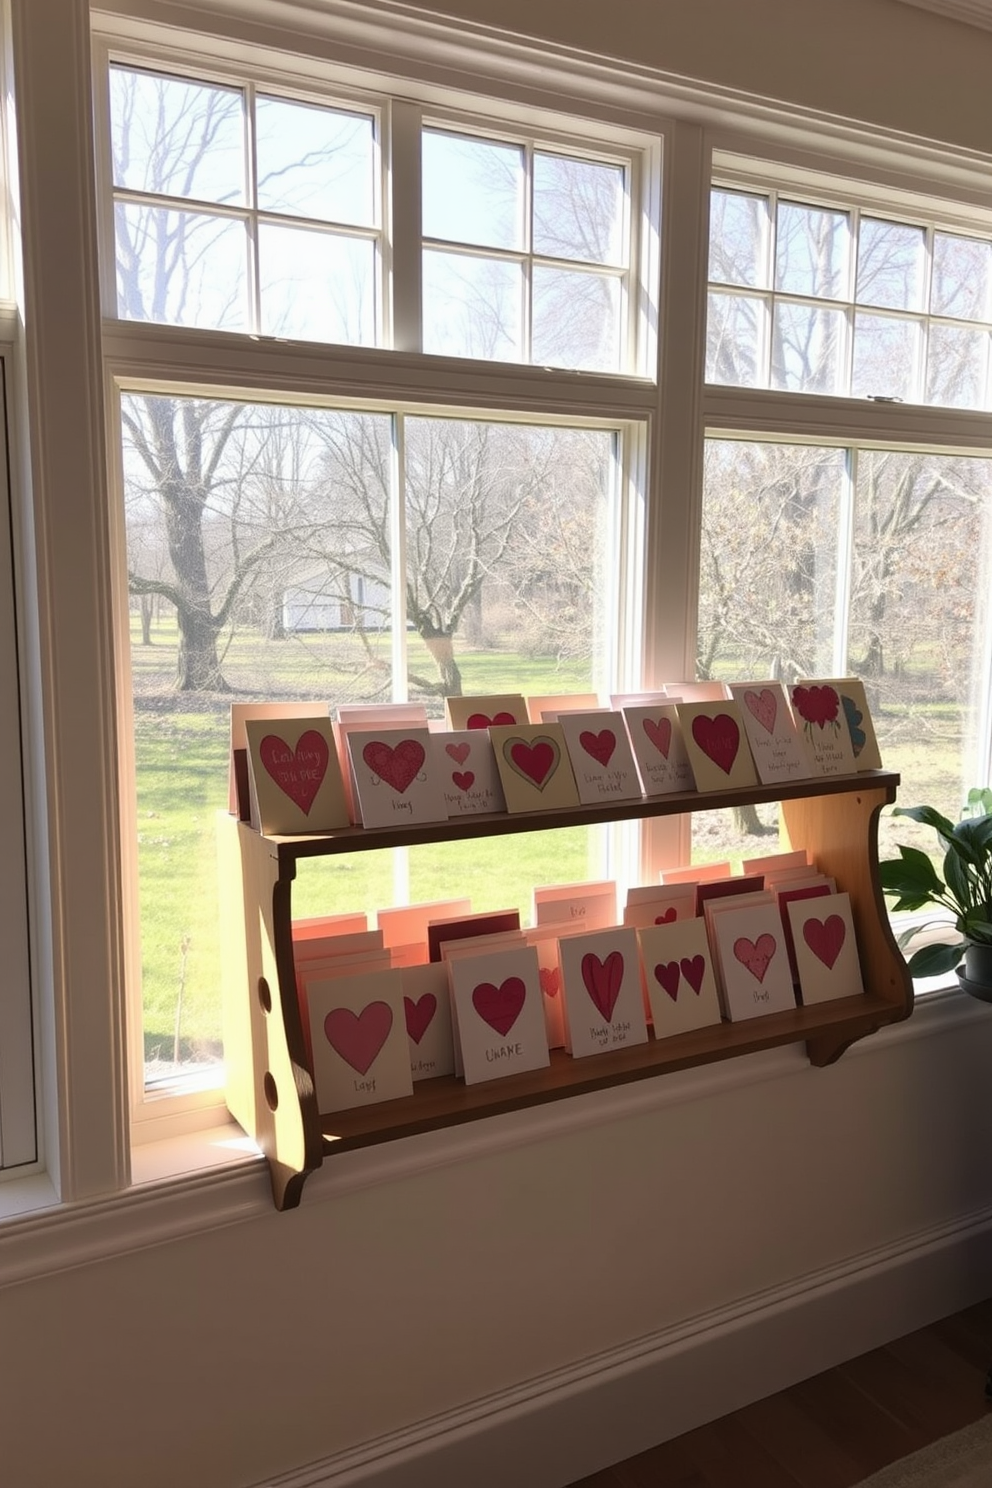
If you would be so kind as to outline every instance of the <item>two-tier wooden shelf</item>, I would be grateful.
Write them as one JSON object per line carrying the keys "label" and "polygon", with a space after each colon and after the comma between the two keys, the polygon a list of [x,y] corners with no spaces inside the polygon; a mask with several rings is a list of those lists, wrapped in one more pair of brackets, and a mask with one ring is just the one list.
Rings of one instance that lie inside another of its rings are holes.
{"label": "two-tier wooden shelf", "polygon": [[[228,1105],[232,1114],[259,1143],[269,1160],[276,1206],[281,1209],[297,1206],[306,1177],[334,1154],[784,1044],[804,1041],[810,1063],[821,1067],[834,1061],[855,1041],[911,1014],[913,985],[889,927],[877,874],[877,825],[880,808],[895,801],[899,776],[885,770],[791,784],[703,794],[685,793],[608,805],[520,814],[462,817],[445,822],[377,830],[354,827],[307,836],[265,837],[231,816],[219,821],[224,979],[224,1028]],[[451,1076],[421,1082],[410,1097],[330,1115],[318,1113],[297,999],[291,933],[291,894],[299,860],[313,857],[668,816],[779,801],[784,845],[807,850],[819,869],[850,894],[866,989],[866,995],[712,1027],[596,1056],[574,1060],[561,1050],[552,1051],[550,1068],[470,1086]]]}

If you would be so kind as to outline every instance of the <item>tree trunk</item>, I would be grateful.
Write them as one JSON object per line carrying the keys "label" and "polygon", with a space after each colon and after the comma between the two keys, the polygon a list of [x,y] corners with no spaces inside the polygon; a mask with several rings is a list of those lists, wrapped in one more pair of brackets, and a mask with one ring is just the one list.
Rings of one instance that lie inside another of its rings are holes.
{"label": "tree trunk", "polygon": [[213,691],[226,692],[230,690],[222,674],[217,653],[217,625],[209,610],[194,610],[185,606],[177,610],[179,636],[176,687],[180,691]]}
{"label": "tree trunk", "polygon": [[153,612],[154,595],[144,593],[139,596],[139,606],[141,633],[141,646],[148,646],[152,645],[151,636],[151,628]]}
{"label": "tree trunk", "polygon": [[753,804],[732,807],[733,818],[735,827],[739,833],[754,836],[762,836],[771,835],[777,831],[777,827],[764,825],[759,819],[756,808]]}
{"label": "tree trunk", "polygon": [[462,696],[462,680],[460,669],[454,656],[452,636],[448,635],[423,636],[428,650],[436,666],[444,691],[443,696]]}

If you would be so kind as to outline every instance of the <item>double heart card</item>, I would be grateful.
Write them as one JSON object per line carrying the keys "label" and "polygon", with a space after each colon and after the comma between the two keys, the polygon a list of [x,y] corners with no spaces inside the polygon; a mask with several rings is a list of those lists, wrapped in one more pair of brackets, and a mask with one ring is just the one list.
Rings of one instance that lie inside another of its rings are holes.
{"label": "double heart card", "polygon": [[719,702],[684,702],[676,705],[697,788],[701,792],[756,785],[758,781],[738,706],[732,699]]}
{"label": "double heart card", "polygon": [[861,995],[864,990],[849,897],[845,892],[792,901],[788,906],[802,998],[805,1005]]}
{"label": "double heart card", "polygon": [[328,831],[350,823],[331,725],[328,717],[281,720],[249,719],[244,722],[248,754],[252,822],[263,834],[284,835]]}
{"label": "double heart card", "polygon": [[674,703],[649,706],[626,706],[623,712],[644,795],[651,796],[695,790],[695,780]]}
{"label": "double heart card", "polygon": [[811,769],[781,683],[773,681],[754,683],[729,683],[731,694],[738,705],[757,773],[763,785],[809,777]]}
{"label": "double heart card", "polygon": [[455,732],[434,734],[432,738],[436,768],[441,782],[448,818],[453,817],[506,811],[506,804],[489,734],[486,729],[467,729]]}
{"label": "double heart card", "polygon": [[533,947],[525,945],[478,955],[467,954],[451,957],[447,967],[464,1077],[469,1084],[545,1067],[550,1063],[537,955]]}
{"label": "double heart card", "polygon": [[640,929],[669,924],[681,919],[692,918],[695,914],[695,896],[698,886],[695,882],[668,886],[658,885],[632,887],[628,892],[623,917],[623,925]]}
{"label": "double heart card", "polygon": [[690,1031],[721,1022],[721,1011],[711,952],[703,919],[691,918],[641,929],[639,933],[641,956],[655,1037],[660,1038]]}
{"label": "double heart card", "polygon": [[641,788],[626,728],[621,713],[605,711],[591,712],[563,712],[558,717],[571,761],[580,803],[594,805],[641,797]]}
{"label": "double heart card", "polygon": [[794,684],[789,691],[792,710],[810,761],[810,773],[819,775],[854,774],[856,767],[852,738],[838,690],[829,682],[809,682]]}
{"label": "double heart card", "polygon": [[578,806],[579,798],[561,724],[548,722],[537,725],[509,726],[492,726],[490,735],[508,811],[512,813]]}
{"label": "double heart card", "polygon": [[732,1022],[794,1008],[796,1004],[781,918],[775,903],[760,903],[719,910],[711,919],[714,948],[719,974],[725,1014]]}
{"label": "double heart card", "polygon": [[586,1056],[633,1044],[646,1042],[648,1037],[642,991],[636,930],[628,928],[615,928],[607,931],[566,937],[559,941],[559,960],[561,971],[566,1050],[575,1057]]}
{"label": "double heart card", "polygon": [[465,697],[450,697],[445,699],[445,720],[447,729],[453,731],[486,729],[496,725],[523,724],[528,721],[527,705],[522,695],[518,694]]}
{"label": "double heart card", "polygon": [[454,1070],[454,1053],[447,968],[437,962],[403,968],[401,972],[404,1016],[408,1039],[411,1075],[414,1082],[452,1074]]}
{"label": "double heart card", "polygon": [[349,729],[347,740],[353,782],[363,826],[376,828],[447,820],[447,808],[440,778],[435,769],[431,736],[426,727],[405,727],[391,730]]}
{"label": "double heart card", "polygon": [[386,970],[312,983],[309,989],[309,1021],[317,1105],[320,1114],[412,1095],[410,1051],[403,1005],[402,972]]}

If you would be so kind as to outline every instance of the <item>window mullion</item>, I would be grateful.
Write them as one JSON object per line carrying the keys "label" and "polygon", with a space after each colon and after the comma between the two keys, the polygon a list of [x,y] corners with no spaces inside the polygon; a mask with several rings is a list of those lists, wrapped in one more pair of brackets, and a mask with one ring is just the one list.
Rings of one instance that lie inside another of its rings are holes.
{"label": "window mullion", "polygon": [[384,260],[382,281],[386,287],[384,309],[383,344],[398,351],[421,352],[423,344],[422,315],[422,216],[421,109],[415,104],[395,99],[384,113],[382,126],[386,136],[383,142]]}
{"label": "window mullion", "polygon": [[246,199],[250,209],[246,225],[248,236],[249,278],[251,301],[252,329],[257,333],[261,332],[262,324],[260,279],[261,281],[258,204],[258,177],[256,111],[256,89],[254,84],[249,82],[243,93],[245,141],[247,176],[245,183]]}

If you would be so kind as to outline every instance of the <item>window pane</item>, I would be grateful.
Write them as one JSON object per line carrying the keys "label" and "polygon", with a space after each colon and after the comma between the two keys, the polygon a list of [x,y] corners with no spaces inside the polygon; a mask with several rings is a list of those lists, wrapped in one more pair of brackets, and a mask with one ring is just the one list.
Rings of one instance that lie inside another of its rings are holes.
{"label": "window pane", "polygon": [[247,288],[247,237],[243,222],[199,213],[118,203],[116,213],[118,312],[122,318],[213,329],[240,331],[250,328]]}
{"label": "window pane", "polygon": [[263,333],[288,338],[358,345],[376,344],[375,294],[376,284],[376,250],[372,241],[318,232],[261,224],[259,228],[259,271],[261,287],[261,328]]}
{"label": "window pane", "polygon": [[931,299],[931,310],[933,314],[961,319],[986,320],[990,319],[990,287],[992,283],[992,245],[975,239],[958,237],[938,232],[934,236]]}
{"label": "window pane", "polygon": [[425,237],[495,248],[523,250],[524,153],[521,147],[426,129],[422,133],[423,231]]}
{"label": "window pane", "polygon": [[434,354],[503,360],[522,360],[524,355],[522,322],[523,272],[521,265],[501,260],[427,250],[423,260],[423,350]]}
{"label": "window pane", "polygon": [[989,333],[955,326],[932,325],[930,330],[927,372],[926,401],[933,404],[977,409],[988,408],[987,381]]}
{"label": "window pane", "polygon": [[706,380],[713,383],[756,387],[762,380],[762,332],[766,312],[764,302],[756,297],[711,293],[708,298],[707,351]]}
{"label": "window pane", "polygon": [[625,171],[620,167],[538,152],[534,157],[533,251],[538,254],[602,264],[619,265],[623,263],[623,238]]}
{"label": "window pane", "polygon": [[110,71],[111,128],[114,184],[122,188],[222,204],[242,204],[245,200],[245,139],[241,91],[113,67]]}
{"label": "window pane", "polygon": [[776,271],[775,286],[780,293],[823,298],[843,298],[848,293],[848,276],[850,223],[847,213],[782,202],[777,213]]}
{"label": "window pane", "polygon": [[774,306],[772,332],[772,386],[791,391],[830,394],[840,391],[845,319],[844,312],[819,306],[779,302]]}
{"label": "window pane", "polygon": [[309,218],[370,227],[374,225],[374,121],[372,117],[262,97],[256,103],[258,194],[258,206],[263,210],[288,213]]}
{"label": "window pane", "polygon": [[540,365],[613,372],[620,369],[620,314],[622,298],[620,281],[610,276],[535,265],[533,271],[532,363]]}
{"label": "window pane", "polygon": [[918,324],[888,317],[859,313],[855,316],[855,333],[852,396],[886,396],[909,400],[915,396],[916,368],[919,356],[920,329]]}
{"label": "window pane", "polygon": [[923,308],[923,293],[926,237],[924,229],[865,217],[861,220],[859,240],[857,286],[858,303],[893,309],[919,310]]}
{"label": "window pane", "polygon": [[710,282],[744,286],[764,287],[767,282],[765,263],[765,243],[767,232],[768,204],[767,198],[728,191],[712,190],[710,201],[710,237],[708,274]]}

